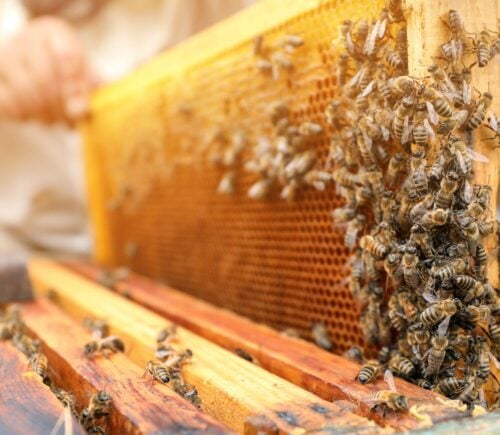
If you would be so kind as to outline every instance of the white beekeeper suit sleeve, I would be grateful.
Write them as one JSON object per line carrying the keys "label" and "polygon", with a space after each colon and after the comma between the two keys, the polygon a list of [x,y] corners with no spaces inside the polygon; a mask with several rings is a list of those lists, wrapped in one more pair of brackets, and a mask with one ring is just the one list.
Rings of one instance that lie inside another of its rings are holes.
{"label": "white beekeeper suit sleeve", "polygon": [[[74,130],[62,125],[49,126],[33,122],[16,122],[0,120],[0,250],[31,251],[35,249],[64,253],[88,253],[90,249],[89,229],[85,212],[83,166],[80,138]],[[243,8],[250,0],[110,0],[93,16],[74,25],[85,46],[93,69],[104,82],[116,80],[164,48],[172,45],[207,26]],[[17,32],[27,20],[27,14],[20,0],[1,0],[0,5],[0,43]]]}

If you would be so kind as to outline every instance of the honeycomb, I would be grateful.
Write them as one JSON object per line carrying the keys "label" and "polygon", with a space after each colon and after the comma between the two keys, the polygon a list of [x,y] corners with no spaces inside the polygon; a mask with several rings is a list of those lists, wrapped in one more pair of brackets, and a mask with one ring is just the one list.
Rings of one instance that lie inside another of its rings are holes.
{"label": "honeycomb", "polygon": [[[202,299],[278,329],[293,328],[308,339],[313,322],[324,322],[334,342],[334,351],[340,353],[354,345],[364,345],[358,322],[360,308],[348,292],[349,252],[344,245],[344,227],[332,224],[331,211],[343,203],[332,185],[322,192],[310,188],[304,189],[293,203],[281,201],[277,189],[264,202],[248,198],[247,191],[256,180],[255,176],[243,170],[242,164],[251,156],[251,143],[272,132],[267,108],[275,102],[285,102],[290,110],[290,120],[297,124],[307,121],[321,124],[327,132],[313,143],[319,157],[319,166],[323,167],[328,153],[328,127],[324,122],[324,107],[339,93],[334,76],[336,54],[332,52],[331,43],[338,35],[342,20],[375,17],[383,6],[383,0],[368,2],[362,0],[301,2],[266,0],[160,56],[126,79],[97,93],[92,100],[92,115],[85,127],[90,209],[96,233],[95,258],[103,264],[128,267]],[[261,33],[268,44],[273,44],[286,34],[300,35],[306,43],[293,54],[293,69],[275,80],[257,71],[252,50],[253,39]],[[231,196],[219,195],[216,190],[225,169],[211,163],[209,158],[215,135],[221,132],[229,135],[242,130],[247,144],[234,169],[238,174],[235,193]]]}

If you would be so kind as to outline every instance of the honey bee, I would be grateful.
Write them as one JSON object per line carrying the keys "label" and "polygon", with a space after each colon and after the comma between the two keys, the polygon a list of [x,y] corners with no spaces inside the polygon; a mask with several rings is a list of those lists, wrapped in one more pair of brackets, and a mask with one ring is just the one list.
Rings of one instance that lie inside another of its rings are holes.
{"label": "honey bee", "polygon": [[440,188],[436,195],[435,199],[435,203],[434,207],[440,209],[448,209],[451,204],[453,199],[453,195],[458,188],[459,177],[457,173],[453,171],[447,173],[445,177],[441,179]]}
{"label": "honey bee", "polygon": [[299,127],[299,132],[302,136],[309,137],[317,136],[322,134],[324,130],[323,131],[323,127],[319,124],[312,122],[306,121],[308,122],[303,122]]}
{"label": "honey bee", "polygon": [[364,359],[363,350],[359,347],[357,346],[353,346],[343,353],[343,357],[350,360],[360,364],[363,363]]}
{"label": "honey bee", "polygon": [[454,112],[451,117],[445,120],[439,124],[437,130],[440,135],[447,135],[451,133],[456,129],[460,128],[464,125],[467,120],[469,116],[469,111],[465,109]]}
{"label": "honey bee", "polygon": [[371,235],[364,235],[360,240],[360,247],[368,252],[372,255],[379,258],[385,258],[388,252],[388,248],[384,245],[378,241]]}
{"label": "honey bee", "polygon": [[156,342],[160,344],[161,343],[174,341],[176,339],[177,329],[177,325],[175,324],[171,324],[170,326],[166,327],[159,331],[156,337]]}
{"label": "honey bee", "polygon": [[234,171],[229,171],[224,174],[224,175],[220,181],[217,188],[217,193],[225,195],[230,195],[234,194],[235,190],[235,175]]}
{"label": "honey bee", "polygon": [[473,131],[482,123],[485,118],[487,109],[491,106],[493,98],[492,94],[486,91],[479,100],[474,110],[470,115],[465,127],[467,131]]}
{"label": "honey bee", "polygon": [[386,257],[384,261],[384,268],[389,277],[396,283],[399,282],[401,273],[399,268],[401,263],[401,255],[397,253],[393,252],[394,253],[389,253]]}
{"label": "honey bee", "polygon": [[48,361],[46,356],[40,352],[32,354],[29,360],[31,366],[33,370],[45,383],[48,377]]}
{"label": "honey bee", "polygon": [[347,74],[349,66],[349,55],[346,53],[341,53],[339,56],[337,64],[337,68],[336,73],[337,83],[341,86],[345,85],[345,84],[347,80]]}
{"label": "honey bee", "polygon": [[402,273],[404,280],[408,286],[412,288],[416,287],[420,281],[420,275],[419,271],[417,267],[419,262],[416,249],[413,247],[407,247],[405,252],[402,257],[401,265]]}
{"label": "honey bee", "polygon": [[450,214],[449,210],[440,209],[436,209],[427,212],[422,216],[419,223],[423,228],[428,230],[433,228],[437,226],[441,226],[445,225],[448,221]]}
{"label": "honey bee", "polygon": [[476,351],[478,355],[477,364],[476,376],[486,382],[490,374],[490,347],[488,343],[484,337],[480,336],[476,338],[477,342]]}
{"label": "honey bee", "polygon": [[382,367],[380,363],[376,360],[369,360],[362,366],[356,378],[361,384],[365,384],[374,381],[382,371]]}
{"label": "honey bee", "polygon": [[[433,129],[429,123],[428,116],[428,107],[424,103],[420,103],[415,105],[415,110],[413,120],[413,136],[414,142],[418,145],[422,146],[426,146],[430,141],[434,141],[435,137],[435,134]],[[438,120],[438,116],[436,119],[433,119],[433,123],[437,124]],[[434,112],[431,108],[431,116],[433,116]]]}
{"label": "honey bee", "polygon": [[111,404],[112,398],[106,391],[100,391],[92,396],[87,407],[82,410],[80,417],[80,424],[88,431],[95,426],[97,420],[98,420],[109,415],[111,411]]}
{"label": "honey bee", "polygon": [[335,182],[346,187],[355,188],[360,182],[359,178],[359,174],[355,174],[351,172],[345,167],[337,168],[333,173],[333,178]]}
{"label": "honey bee", "polygon": [[362,279],[364,271],[362,256],[361,257],[362,251],[358,248],[351,258],[350,263],[351,267],[351,271],[349,287],[350,292],[353,297],[358,297],[360,290],[360,283]]}
{"label": "honey bee", "polygon": [[395,185],[400,175],[404,171],[406,160],[404,153],[395,153],[391,158],[389,162],[386,174],[386,179],[387,185],[391,187]]}
{"label": "honey bee", "polygon": [[61,388],[55,387],[54,387],[50,389],[52,392],[56,397],[63,405],[65,407],[69,409],[73,415],[76,415],[75,400],[74,396],[69,393]]}
{"label": "honey bee", "polygon": [[366,223],[366,216],[362,214],[358,214],[355,218],[350,221],[347,226],[345,236],[345,245],[351,250],[353,249],[356,243],[358,235],[363,229]]}
{"label": "honey bee", "polygon": [[421,225],[416,224],[411,227],[410,234],[410,242],[413,243],[420,248],[425,257],[429,258],[433,258],[434,251],[431,238],[428,233]]}
{"label": "honey bee", "polygon": [[476,280],[472,277],[467,275],[456,275],[452,277],[452,280],[455,285],[460,291],[461,296],[463,297],[465,302],[469,302],[473,298],[481,296],[485,292],[484,286],[481,282]]}
{"label": "honey bee", "polygon": [[431,75],[433,79],[439,90],[443,92],[448,93],[456,94],[456,88],[445,71],[436,64],[432,64],[427,70]]}
{"label": "honey bee", "polygon": [[413,354],[417,355],[418,358],[422,358],[420,353],[427,351],[431,338],[429,330],[420,322],[411,324],[407,331],[407,336],[408,342],[412,347]]}
{"label": "honey bee", "polygon": [[427,368],[425,373],[426,379],[438,373],[443,362],[445,357],[446,349],[449,343],[447,337],[443,336],[434,336],[431,340],[432,347],[428,352],[428,359]]}
{"label": "honey bee", "polygon": [[281,41],[281,45],[284,47],[287,52],[293,52],[295,49],[304,45],[304,40],[301,36],[297,35],[289,34],[283,37]]}
{"label": "honey bee", "polygon": [[415,384],[422,388],[427,390],[431,390],[432,389],[432,385],[427,379],[421,378],[416,380],[415,379]]}
{"label": "honey bee", "polygon": [[15,347],[25,355],[29,358],[40,352],[41,345],[40,341],[36,339],[32,339],[26,335],[16,331],[12,337],[12,342]]}
{"label": "honey bee", "polygon": [[455,38],[459,38],[461,35],[465,33],[465,26],[464,21],[460,13],[456,10],[450,9],[448,13],[448,18],[450,29],[452,33]]}
{"label": "honey bee", "polygon": [[435,392],[445,395],[447,397],[454,398],[458,393],[464,389],[466,382],[455,377],[448,377],[443,379],[438,382],[434,389]]}
{"label": "honey bee", "polygon": [[439,301],[432,304],[422,311],[420,315],[420,320],[423,324],[427,326],[431,326],[441,322],[447,317],[453,316],[458,310],[460,306],[460,301],[456,299],[447,299]]}
{"label": "honey bee", "polygon": [[405,21],[405,19],[402,8],[402,0],[388,0],[386,7],[387,7],[391,23],[397,23]]}
{"label": "honey bee", "polygon": [[482,30],[479,35],[479,41],[477,44],[476,49],[477,59],[477,63],[480,68],[487,66],[488,63],[492,56],[491,55],[490,47],[492,42],[490,34],[487,30]]}
{"label": "honey bee", "polygon": [[356,210],[354,208],[348,207],[341,207],[333,210],[331,214],[334,222],[339,223],[344,223],[350,221],[350,220],[355,218],[356,214]]}
{"label": "honey bee", "polygon": [[247,193],[248,197],[254,199],[261,200],[259,199],[264,199],[268,194],[270,190],[271,186],[271,181],[267,179],[261,179],[254,183],[249,189]]}
{"label": "honey bee", "polygon": [[389,369],[398,376],[407,379],[411,378],[415,371],[415,367],[409,359],[399,355],[394,355],[389,362]]}
{"label": "honey bee", "polygon": [[333,344],[331,340],[328,332],[324,324],[319,322],[312,325],[311,333],[314,341],[316,345],[326,350],[330,350],[333,348]]}
{"label": "honey bee", "polygon": [[93,340],[85,344],[83,354],[88,358],[92,358],[95,354],[99,353],[106,357],[110,355],[108,354],[119,352],[124,352],[125,348],[123,341],[117,336],[109,336],[104,338],[96,340]]}
{"label": "honey bee", "polygon": [[389,300],[388,305],[388,314],[391,325],[395,330],[400,332],[403,331],[406,326],[406,319],[403,311],[399,303],[396,293],[394,293]]}
{"label": "honey bee", "polygon": [[[486,278],[487,258],[487,252],[482,244],[477,244],[474,259],[474,271],[477,278],[483,280]],[[478,229],[481,233],[481,229],[479,226]]]}
{"label": "honey bee", "polygon": [[409,122],[409,117],[413,111],[414,103],[412,99],[405,97],[397,108],[395,114],[393,122],[393,130],[396,138],[400,140],[402,144],[403,143],[407,143],[409,138],[410,129]]}
{"label": "honey bee", "polygon": [[392,374],[390,370],[386,370],[384,378],[389,386],[390,390],[381,390],[376,392],[373,397],[375,404],[371,409],[372,412],[376,410],[380,407],[383,407],[383,413],[384,417],[387,410],[388,409],[396,412],[407,411],[409,407],[407,397],[397,392]]}
{"label": "honey bee", "polygon": [[406,318],[409,322],[413,323],[417,319],[418,313],[417,308],[413,302],[409,291],[400,291],[398,294],[398,300],[401,307],[402,308]]}
{"label": "honey bee", "polygon": [[387,346],[383,346],[380,350],[378,354],[378,359],[381,365],[382,364],[387,364],[389,361],[391,356],[390,353],[391,351],[389,347]]}
{"label": "honey bee", "polygon": [[458,400],[466,404],[472,404],[476,400],[479,395],[479,390],[483,387],[484,381],[480,378],[476,376],[472,378],[472,379],[459,395]]}
{"label": "honey bee", "polygon": [[392,69],[397,70],[404,70],[406,66],[405,60],[401,57],[400,53],[396,51],[389,51],[387,54],[385,59],[387,63]]}
{"label": "honey bee", "polygon": [[157,380],[165,384],[170,382],[171,376],[169,371],[164,365],[152,360],[149,360],[146,365],[146,372],[150,374],[153,380]]}
{"label": "honey bee", "polygon": [[105,337],[109,334],[109,327],[106,321],[102,319],[96,319],[88,317],[84,317],[82,323],[84,328],[92,333],[93,338],[98,339]]}

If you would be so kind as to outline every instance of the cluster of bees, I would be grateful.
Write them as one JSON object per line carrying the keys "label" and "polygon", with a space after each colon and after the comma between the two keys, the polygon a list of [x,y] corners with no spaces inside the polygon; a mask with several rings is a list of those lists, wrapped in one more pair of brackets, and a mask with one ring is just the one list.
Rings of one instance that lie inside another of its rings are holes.
{"label": "cluster of bees", "polygon": [[193,353],[191,349],[186,349],[179,352],[170,345],[176,340],[176,332],[177,326],[174,324],[169,327],[163,329],[157,334],[156,341],[156,349],[155,354],[156,360],[151,360],[146,363],[146,373],[150,374],[153,380],[156,380],[164,384],[170,383],[174,391],[182,397],[197,407],[201,408],[201,402],[196,387],[186,382],[182,374],[182,369],[185,364],[190,363]]}
{"label": "cluster of bees", "polygon": [[[433,64],[428,69],[429,77],[418,79],[407,75],[407,52],[405,18],[400,1],[390,0],[375,22],[361,20],[354,24],[347,19],[342,25],[339,38],[346,49],[337,60],[337,81],[343,94],[328,105],[325,116],[333,131],[329,160],[338,192],[345,199],[345,205],[333,211],[334,221],[345,226],[345,244],[352,252],[351,262],[350,292],[363,306],[360,323],[367,342],[381,347],[378,360],[364,361],[359,350],[353,349],[350,356],[367,363],[361,368],[357,380],[362,383],[371,382],[386,369],[411,382],[471,405],[483,400],[485,384],[490,376],[490,361],[500,357],[500,328],[497,323],[500,312],[497,290],[489,284],[487,276],[487,254],[482,240],[494,231],[496,222],[489,220],[490,188],[472,182],[472,164],[474,160],[486,163],[488,159],[470,149],[474,132],[488,118],[488,125],[498,138],[496,115],[487,115],[493,96],[487,91],[475,97],[471,83],[473,67],[484,67],[497,55],[500,41],[496,32],[485,30],[477,37],[466,32],[463,19],[457,11],[451,9],[448,16],[450,39],[440,46],[444,65]],[[465,60],[472,57],[474,62],[467,66]]]}
{"label": "cluster of bees", "polygon": [[105,430],[101,425],[103,422],[103,418],[108,416],[110,412],[111,398],[105,391],[100,391],[91,396],[87,407],[83,408],[79,414],[77,410],[75,398],[70,393],[59,387],[57,387],[49,375],[49,366],[47,357],[41,350],[41,342],[37,339],[33,339],[26,334],[26,328],[21,318],[21,308],[14,304],[7,307],[0,317],[0,340],[10,340],[15,347],[27,357],[31,368],[41,379],[45,385],[49,387],[51,391],[63,405],[65,409],[78,419],[82,426],[88,433],[99,434],[105,435]]}
{"label": "cluster of bees", "polygon": [[272,77],[275,81],[281,77],[282,72],[290,72],[293,68],[293,56],[297,49],[304,45],[304,41],[299,35],[286,35],[278,41],[275,47],[265,43],[262,34],[253,40],[253,54],[257,59],[255,63],[256,69],[261,73],[266,76]]}

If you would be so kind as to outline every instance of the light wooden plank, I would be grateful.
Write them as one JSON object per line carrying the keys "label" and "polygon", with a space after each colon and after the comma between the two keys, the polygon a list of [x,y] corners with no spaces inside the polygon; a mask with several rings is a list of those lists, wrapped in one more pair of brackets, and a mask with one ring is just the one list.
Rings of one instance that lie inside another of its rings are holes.
{"label": "light wooden plank", "polygon": [[41,340],[43,349],[49,360],[54,379],[59,386],[73,393],[79,404],[86,404],[90,396],[100,390],[105,390],[112,398],[113,409],[109,419],[108,433],[129,434],[172,433],[206,433],[221,434],[230,432],[227,428],[189,403],[165,386],[154,384],[144,377],[144,371],[131,362],[126,355],[118,353],[106,358],[97,356],[91,359],[83,357],[83,347],[91,338],[88,333],[48,300],[39,299],[23,306],[23,320],[31,334]]}
{"label": "light wooden plank", "polygon": [[[298,387],[244,360],[183,328],[179,328],[177,345],[181,348],[190,348],[195,353],[192,362],[184,368],[186,380],[197,387],[205,410],[230,427],[238,431],[244,431],[244,421],[251,416],[261,415],[272,421],[281,432],[289,433],[295,430],[310,430],[333,426],[340,430],[356,431],[360,433],[376,433],[383,430],[372,422],[350,412],[356,407],[344,401],[329,403]],[[109,322],[112,333],[119,335],[130,350],[129,357],[142,368],[152,356],[157,332],[172,324],[159,316],[73,273],[49,260],[31,260],[29,269],[38,294],[51,294],[54,301],[76,320],[89,315],[105,319]]]}
{"label": "light wooden plank", "polygon": [[[254,357],[262,367],[283,378],[310,391],[328,401],[347,399],[354,401],[359,408],[359,412],[372,418],[378,418],[379,422],[399,430],[405,430],[421,427],[424,422],[416,420],[411,415],[388,413],[383,422],[381,414],[371,414],[370,409],[373,405],[371,399],[377,390],[387,388],[385,383],[381,378],[374,384],[362,385],[354,381],[359,369],[359,365],[334,354],[326,352],[308,342],[287,337],[272,329],[168,287],[141,276],[131,273],[126,277],[116,281],[114,287],[117,292],[200,335],[229,350],[242,349]],[[409,398],[410,406],[425,404],[425,413],[434,423],[446,420],[464,417],[464,414],[451,407],[442,404],[438,395],[396,378],[397,389]],[[98,281],[105,273],[105,268],[81,262],[71,261],[62,264],[94,281]]]}

